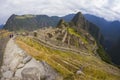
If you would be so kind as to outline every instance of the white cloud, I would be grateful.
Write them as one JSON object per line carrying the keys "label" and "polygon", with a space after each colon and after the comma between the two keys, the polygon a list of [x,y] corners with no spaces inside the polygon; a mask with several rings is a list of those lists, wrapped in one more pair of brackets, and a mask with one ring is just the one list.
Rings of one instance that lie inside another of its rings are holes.
{"label": "white cloud", "polygon": [[15,14],[46,14],[50,16],[54,15],[61,16],[71,13],[75,13],[79,11],[84,12],[82,13],[87,13],[99,16],[104,18],[108,20],[120,20],[120,7],[119,3],[120,5],[120,0],[1,0],[0,3],[0,24],[5,22],[8,18],[8,17],[14,13]]}

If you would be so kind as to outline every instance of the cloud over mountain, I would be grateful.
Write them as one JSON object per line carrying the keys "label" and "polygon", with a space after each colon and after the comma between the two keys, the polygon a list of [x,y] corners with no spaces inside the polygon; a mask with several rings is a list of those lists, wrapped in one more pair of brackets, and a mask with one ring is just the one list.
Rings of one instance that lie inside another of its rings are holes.
{"label": "cloud over mountain", "polygon": [[120,20],[120,7],[119,3],[120,5],[120,0],[1,0],[0,3],[0,23],[4,23],[8,18],[11,14],[46,14],[50,16],[55,15],[60,16],[65,15],[71,13],[75,13],[79,11],[82,11],[83,13],[87,13],[99,16],[99,17],[103,17],[108,20]]}

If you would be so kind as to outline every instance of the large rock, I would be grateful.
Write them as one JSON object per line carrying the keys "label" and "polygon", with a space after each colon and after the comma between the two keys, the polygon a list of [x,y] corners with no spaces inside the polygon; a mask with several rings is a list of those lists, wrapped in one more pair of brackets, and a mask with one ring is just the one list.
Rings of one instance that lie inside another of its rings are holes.
{"label": "large rock", "polygon": [[13,77],[14,72],[10,71],[7,71],[3,73],[3,77],[6,78],[10,79],[11,78]]}
{"label": "large rock", "polygon": [[21,71],[22,77],[22,79],[25,80],[40,80],[40,76],[39,69],[35,67],[32,67],[28,68],[23,69],[22,73]]}

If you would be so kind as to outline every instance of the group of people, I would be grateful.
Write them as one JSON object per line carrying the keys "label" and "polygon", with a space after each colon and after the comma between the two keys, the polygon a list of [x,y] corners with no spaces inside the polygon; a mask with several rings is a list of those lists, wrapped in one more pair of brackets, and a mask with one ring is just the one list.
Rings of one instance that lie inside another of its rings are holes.
{"label": "group of people", "polygon": [[15,35],[11,34],[9,36],[10,38],[14,38],[12,37]]}

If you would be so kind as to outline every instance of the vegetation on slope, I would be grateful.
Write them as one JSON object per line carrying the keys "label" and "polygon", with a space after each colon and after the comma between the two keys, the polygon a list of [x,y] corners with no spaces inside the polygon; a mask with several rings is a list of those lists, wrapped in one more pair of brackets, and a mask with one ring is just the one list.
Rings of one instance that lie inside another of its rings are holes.
{"label": "vegetation on slope", "polygon": [[82,37],[82,36],[75,31],[76,30],[70,27],[67,28],[67,29],[69,33],[78,37],[81,37],[79,38],[83,40],[82,41],[86,44],[88,43],[86,39]]}
{"label": "vegetation on slope", "polygon": [[9,30],[10,31],[32,31],[43,27],[56,26],[59,20],[59,18],[54,17],[50,17],[46,15],[15,15],[13,14],[8,20],[5,25],[4,28],[5,29]]}
{"label": "vegetation on slope", "polygon": [[[98,47],[97,52],[102,60],[110,64],[113,64],[110,58],[110,57],[105,51],[99,42],[96,40],[97,42]],[[86,44],[88,43],[87,39],[76,32],[74,28],[68,27],[68,29],[67,29],[69,33],[74,35],[78,37],[81,37],[79,38],[83,40],[82,41]]]}
{"label": "vegetation on slope", "polygon": [[[106,63],[105,63],[99,59],[98,59],[94,56],[87,56],[82,54],[78,54],[74,53],[61,51],[46,47],[42,45],[38,42],[32,38],[28,37],[17,37],[16,39],[16,43],[23,49],[32,56],[38,60],[42,60],[46,62],[50,65],[64,77],[64,80],[119,80],[120,78],[120,70],[115,67],[112,66]],[[84,73],[78,74],[76,74],[78,70],[80,70]]]}
{"label": "vegetation on slope", "polygon": [[112,64],[111,60],[109,56],[105,51],[102,46],[98,43],[98,47],[100,48],[97,49],[97,53],[98,53],[102,60],[108,63]]}
{"label": "vegetation on slope", "polygon": [[24,15],[22,16],[17,16],[14,18],[19,19],[23,19],[30,18],[34,18],[36,16],[32,15]]}

